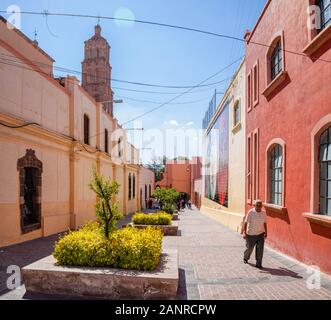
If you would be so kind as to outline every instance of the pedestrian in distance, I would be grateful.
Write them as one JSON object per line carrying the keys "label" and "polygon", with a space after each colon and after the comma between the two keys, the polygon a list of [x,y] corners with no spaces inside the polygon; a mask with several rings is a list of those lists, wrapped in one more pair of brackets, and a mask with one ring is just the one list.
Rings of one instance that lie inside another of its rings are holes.
{"label": "pedestrian in distance", "polygon": [[264,248],[265,239],[267,238],[267,228],[266,213],[263,209],[263,204],[261,200],[256,200],[254,204],[254,208],[249,211],[246,216],[244,220],[243,232],[243,236],[246,241],[246,249],[244,253],[244,263],[247,264],[255,247],[256,261],[256,268],[263,269],[262,263]]}

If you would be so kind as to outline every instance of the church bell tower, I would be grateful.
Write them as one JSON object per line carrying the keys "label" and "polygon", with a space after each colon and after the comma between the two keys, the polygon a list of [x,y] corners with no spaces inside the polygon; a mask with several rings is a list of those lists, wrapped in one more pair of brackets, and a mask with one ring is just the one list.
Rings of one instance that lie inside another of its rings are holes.
{"label": "church bell tower", "polygon": [[82,63],[82,87],[98,102],[103,102],[103,109],[113,117],[113,93],[111,87],[111,71],[112,69],[110,63],[110,46],[105,38],[101,37],[101,28],[99,24],[95,26],[95,34],[88,40],[84,42],[84,60]]}

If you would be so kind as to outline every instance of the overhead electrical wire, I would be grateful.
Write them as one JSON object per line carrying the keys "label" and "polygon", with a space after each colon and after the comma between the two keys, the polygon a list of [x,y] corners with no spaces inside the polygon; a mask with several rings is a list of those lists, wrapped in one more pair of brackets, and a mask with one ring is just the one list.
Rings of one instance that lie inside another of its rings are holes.
{"label": "overhead electrical wire", "polygon": [[[81,14],[67,13],[57,13],[45,11],[44,12],[30,11],[20,11],[21,14],[33,15],[52,16],[72,17],[81,18],[88,18],[108,20],[132,22],[169,28],[176,29],[198,33],[207,35],[226,39],[239,41],[244,43],[248,42],[244,39],[237,37],[205,30],[183,26],[163,23],[145,20],[122,18],[107,16]],[[250,40],[248,43],[261,46],[268,48],[276,48],[275,45],[266,44]],[[282,48],[281,50],[288,53],[304,57],[310,59],[306,54]],[[319,58],[316,58],[316,61],[321,61],[331,63],[331,61]],[[0,13],[4,13],[8,14],[8,12],[4,10],[0,10]]]}
{"label": "overhead electrical wire", "polygon": [[[118,82],[135,85],[153,87],[161,88],[186,89],[191,88],[197,86],[190,85],[192,86],[183,86],[167,85],[163,85],[146,83],[138,82],[134,82],[126,80],[122,80],[118,79],[99,76],[96,79]],[[76,74],[83,75],[90,77],[92,76],[91,74],[76,70],[57,66],[52,66],[52,65],[36,61],[30,60],[32,62],[38,66],[43,66],[52,67],[54,70]],[[197,87],[197,88],[203,87],[214,86],[218,84],[226,82],[229,78],[225,79],[223,79],[219,81],[212,83],[205,84]],[[22,64],[27,64],[20,60],[14,60],[7,58],[0,57],[0,59],[10,62]],[[0,55],[18,59],[18,58],[14,56],[1,53]]]}
{"label": "overhead electrical wire", "polygon": [[[191,91],[194,90],[195,87],[193,87],[185,91],[164,103],[163,103],[158,106],[143,113],[123,123],[123,125],[124,125],[131,122],[141,118],[167,105],[168,105],[174,101],[185,95]],[[238,62],[243,60],[244,57],[242,57],[240,58],[228,65],[209,77],[202,81],[197,84],[197,87],[211,79],[215,77],[226,70],[227,69]]]}
{"label": "overhead electrical wire", "polygon": [[[202,81],[198,84],[179,94],[167,101],[154,108],[149,110],[138,116],[137,116],[130,120],[123,123],[122,125],[124,125],[138,119],[143,117],[169,104],[190,92],[201,85],[223,72],[243,59],[245,57],[239,57],[241,58],[237,59],[228,65],[223,68],[219,71],[206,79]],[[8,62],[1,61],[4,58],[0,58],[0,62],[0,64],[3,64],[25,69],[39,73],[45,74],[48,76],[50,75],[41,70],[37,70],[29,68],[28,68],[21,62],[22,63],[16,65],[17,61],[11,62],[6,61]]]}

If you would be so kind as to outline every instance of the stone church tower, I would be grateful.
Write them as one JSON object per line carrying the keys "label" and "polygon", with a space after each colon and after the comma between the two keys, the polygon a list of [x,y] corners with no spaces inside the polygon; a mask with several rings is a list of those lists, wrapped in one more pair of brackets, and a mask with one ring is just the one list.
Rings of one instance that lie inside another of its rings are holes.
{"label": "stone church tower", "polygon": [[111,71],[112,69],[110,63],[110,46],[105,38],[101,37],[101,28],[99,24],[95,26],[95,34],[88,40],[84,42],[85,46],[84,51],[84,60],[82,63],[82,87],[98,102],[111,101],[103,104],[104,110],[113,116],[113,93],[111,87]]}

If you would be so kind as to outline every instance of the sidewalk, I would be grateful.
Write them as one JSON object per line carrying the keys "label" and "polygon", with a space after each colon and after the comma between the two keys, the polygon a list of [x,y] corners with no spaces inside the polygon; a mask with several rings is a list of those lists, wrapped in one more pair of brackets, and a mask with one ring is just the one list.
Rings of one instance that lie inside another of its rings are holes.
{"label": "sidewalk", "polygon": [[164,237],[164,247],[178,249],[181,278],[180,285],[179,299],[190,299],[245,300],[305,300],[322,299],[331,300],[331,277],[323,276],[321,282],[321,290],[308,290],[306,280],[310,275],[305,273],[308,268],[268,248],[266,248],[263,262],[264,270],[255,269],[255,253],[253,253],[250,264],[246,265],[242,262],[245,245],[244,241],[240,235],[232,231],[196,210],[187,210],[180,214],[179,228],[181,232],[181,237]]}
{"label": "sidewalk", "polygon": [[[308,290],[306,280],[310,275],[306,274],[307,267],[272,250],[266,248],[263,263],[265,270],[255,269],[254,253],[249,265],[245,265],[242,261],[245,244],[240,235],[230,230],[196,210],[186,210],[181,212],[179,224],[180,236],[174,237],[164,237],[163,247],[167,248],[175,248],[179,251],[180,285],[177,299],[186,300],[212,299],[223,300],[232,300],[236,299],[245,300],[309,300],[318,299],[331,300],[331,277],[322,275],[321,289],[315,290]],[[50,237],[36,240],[0,249],[0,299],[45,299],[45,297],[26,297],[24,286],[12,291],[6,290],[6,282],[9,275],[5,273],[8,265],[17,265],[22,267],[50,254],[53,250],[54,241],[59,237],[55,235]],[[127,216],[119,225],[126,223],[131,219]],[[52,299],[49,295],[46,299]]]}

